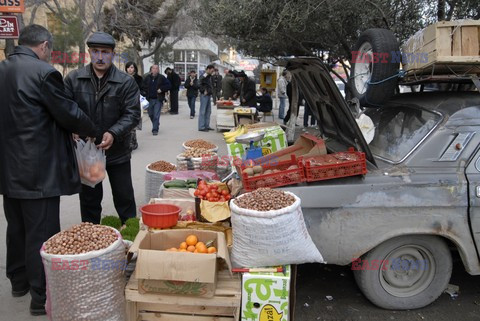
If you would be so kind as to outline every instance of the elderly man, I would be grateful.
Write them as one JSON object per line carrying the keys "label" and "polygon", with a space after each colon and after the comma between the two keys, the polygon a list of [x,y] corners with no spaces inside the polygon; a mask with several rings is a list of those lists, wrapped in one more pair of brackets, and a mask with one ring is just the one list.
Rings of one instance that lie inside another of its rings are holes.
{"label": "elderly man", "polygon": [[78,193],[81,187],[77,163],[75,159],[72,132],[94,137],[97,133],[95,126],[75,102],[69,99],[65,93],[61,74],[48,63],[52,47],[52,35],[44,28],[38,25],[29,25],[22,30],[15,52],[0,64],[0,192],[3,196],[3,205],[7,223],[7,254],[6,273],[12,284],[12,296],[19,297],[31,292],[30,314],[34,315],[45,314],[46,287],[44,270],[40,254],[41,245],[60,230],[59,213],[60,196]]}
{"label": "elderly man", "polygon": [[[87,41],[88,49],[91,59],[91,63],[68,74],[65,80],[66,87],[70,97],[74,99],[96,125],[101,133],[96,139],[97,147],[106,151],[106,169],[112,190],[114,205],[123,224],[128,218],[136,217],[136,207],[131,175],[131,151],[130,147],[131,131],[138,123],[140,119],[140,92],[134,78],[125,73],[118,70],[112,63],[114,56],[115,41],[111,35],[103,32],[94,32]],[[99,223],[101,218],[103,192],[102,183],[98,183],[94,188],[84,185],[80,194],[80,202],[82,221],[86,222]]]}

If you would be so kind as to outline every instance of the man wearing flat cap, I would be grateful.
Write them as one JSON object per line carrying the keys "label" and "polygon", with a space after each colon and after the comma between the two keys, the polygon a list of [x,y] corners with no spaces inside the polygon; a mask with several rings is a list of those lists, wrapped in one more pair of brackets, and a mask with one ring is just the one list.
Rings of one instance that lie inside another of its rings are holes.
{"label": "man wearing flat cap", "polygon": [[[104,32],[94,32],[87,41],[88,51],[91,58],[91,63],[68,74],[65,80],[66,91],[69,95],[100,129],[101,135],[96,140],[97,147],[106,151],[106,169],[111,186],[115,208],[123,224],[128,218],[136,217],[136,207],[131,175],[131,151],[130,147],[131,135],[131,130],[136,127],[140,119],[140,94],[138,86],[133,78],[117,69],[113,64],[115,41],[112,36]],[[92,188],[83,184],[80,196],[82,222],[100,223],[102,209],[101,204],[103,193],[102,182]]]}

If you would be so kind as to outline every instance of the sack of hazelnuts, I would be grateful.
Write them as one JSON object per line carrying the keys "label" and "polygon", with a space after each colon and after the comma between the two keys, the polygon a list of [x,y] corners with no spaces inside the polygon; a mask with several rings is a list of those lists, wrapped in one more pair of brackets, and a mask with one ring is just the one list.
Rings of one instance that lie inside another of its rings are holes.
{"label": "sack of hazelnuts", "polygon": [[45,270],[47,285],[47,298],[46,309],[51,321],[105,320],[112,321],[123,321],[125,308],[124,290],[125,282],[124,271],[126,267],[126,250],[120,233],[111,227],[86,223],[81,223],[58,233],[45,242],[41,249],[41,255]]}

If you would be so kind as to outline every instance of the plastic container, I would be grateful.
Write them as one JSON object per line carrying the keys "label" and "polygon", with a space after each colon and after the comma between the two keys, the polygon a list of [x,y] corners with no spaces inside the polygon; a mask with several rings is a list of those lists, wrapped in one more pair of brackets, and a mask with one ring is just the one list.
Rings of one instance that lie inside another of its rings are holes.
{"label": "plastic container", "polygon": [[[365,154],[362,152],[355,151],[352,147],[348,151],[318,156],[309,157],[298,162],[304,164],[305,170],[305,177],[307,182],[325,180],[358,175],[365,175],[367,172]],[[319,162],[326,162],[328,159],[332,161],[334,157],[339,163],[318,165]]]}
{"label": "plastic container", "polygon": [[[258,175],[259,176],[249,176],[242,171],[247,167],[243,162],[240,167],[237,167],[237,171],[242,179],[244,189],[247,191],[251,191],[263,187],[267,187],[271,188],[295,184],[305,181],[305,176],[303,167],[303,163],[298,161],[295,155],[291,155],[291,160],[276,161],[273,157],[271,161],[266,161],[261,164],[264,172],[268,170],[279,170],[278,172],[274,173]],[[295,165],[299,168],[288,169],[291,165]]]}
{"label": "plastic container", "polygon": [[142,214],[142,220],[144,224],[150,227],[157,228],[168,228],[176,225],[178,221],[179,215],[181,208],[175,205],[171,204],[149,204],[141,207],[140,210]]}

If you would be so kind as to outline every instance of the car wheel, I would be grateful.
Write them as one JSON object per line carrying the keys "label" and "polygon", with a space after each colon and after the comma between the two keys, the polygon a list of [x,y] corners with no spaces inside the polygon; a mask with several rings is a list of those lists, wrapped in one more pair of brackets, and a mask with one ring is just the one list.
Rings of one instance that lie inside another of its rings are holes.
{"label": "car wheel", "polygon": [[[355,46],[354,52],[358,52],[357,58],[352,57],[351,72],[349,83],[349,87],[353,96],[359,99],[361,106],[372,107],[377,107],[382,104],[393,95],[397,84],[397,77],[395,76],[399,70],[399,62],[393,62],[392,56],[392,52],[398,53],[399,46],[394,34],[390,30],[384,29],[369,29],[361,34]],[[380,57],[378,54],[389,54]]]}
{"label": "car wheel", "polygon": [[[452,272],[452,259],[447,244],[441,239],[434,236],[419,236],[415,235],[394,238],[383,243],[370,251],[362,257],[362,265],[352,266],[356,282],[363,294],[373,303],[382,308],[400,310],[421,308],[435,301],[442,293],[447,286]],[[376,262],[379,267],[374,266],[371,262]]]}

